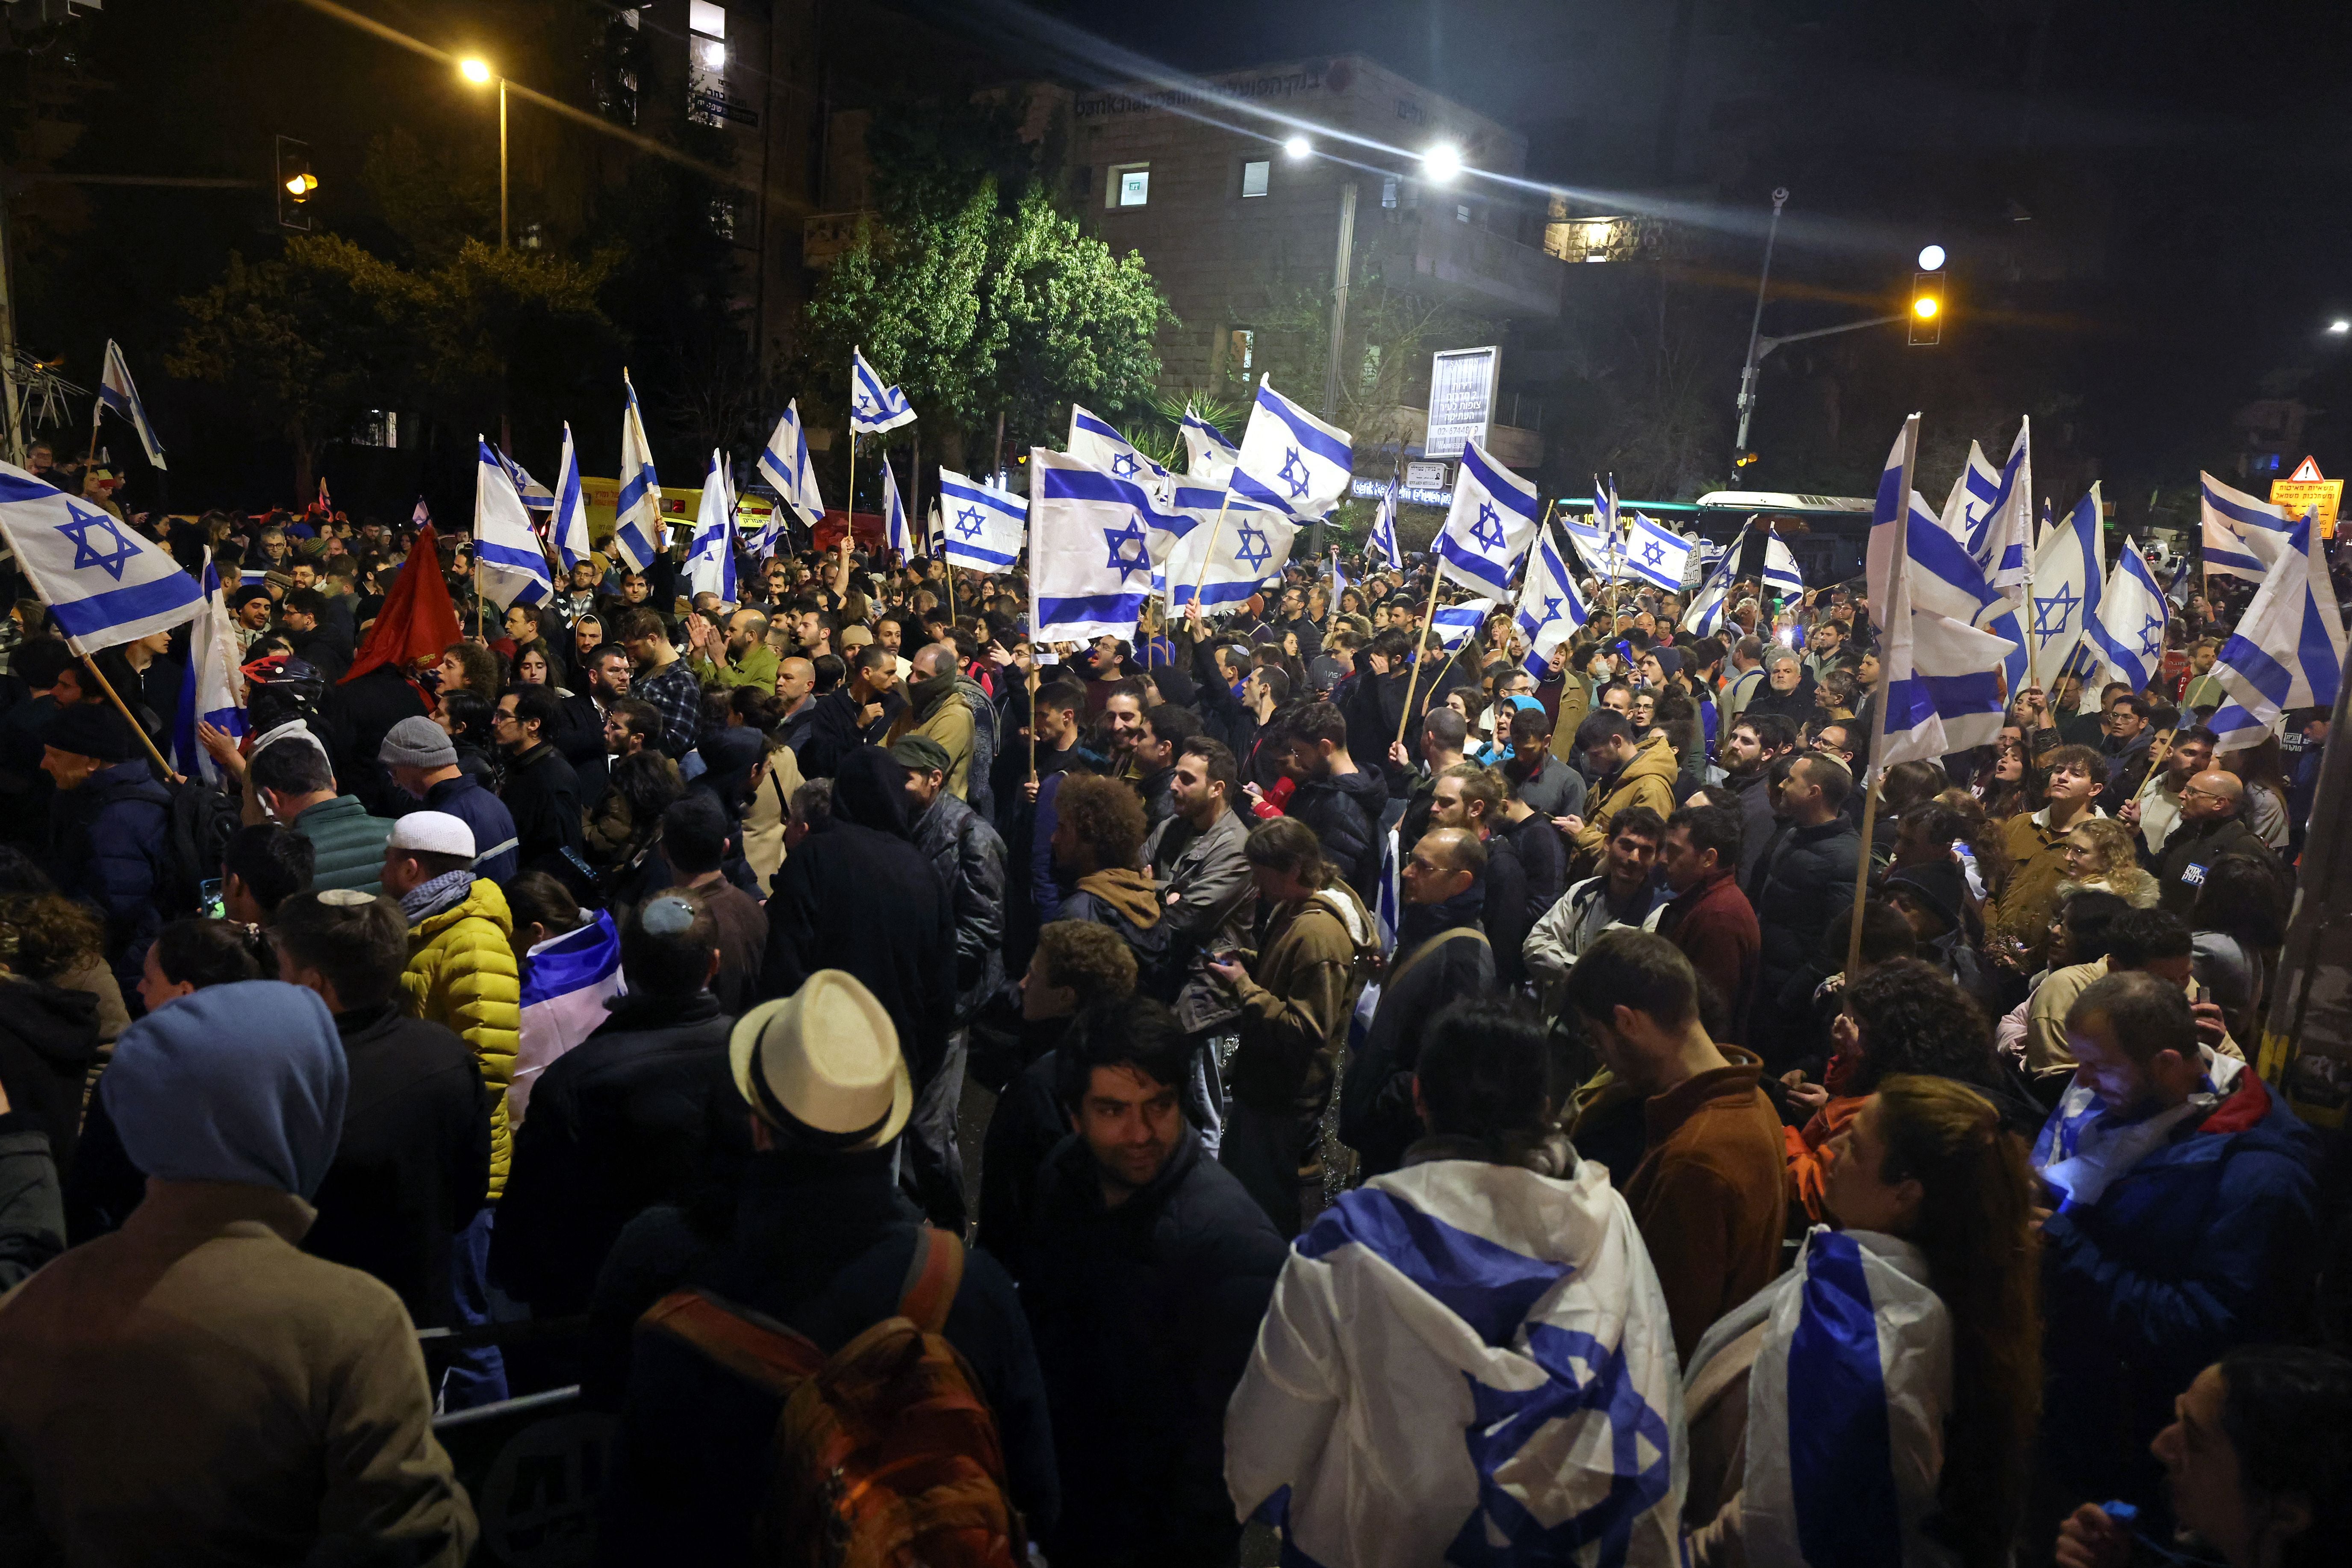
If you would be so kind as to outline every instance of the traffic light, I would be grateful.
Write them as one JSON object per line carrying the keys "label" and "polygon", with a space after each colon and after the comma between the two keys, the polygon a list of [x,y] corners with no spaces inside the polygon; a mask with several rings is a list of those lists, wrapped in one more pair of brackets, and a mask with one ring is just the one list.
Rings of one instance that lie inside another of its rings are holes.
{"label": "traffic light", "polygon": [[1916,271],[1907,321],[1909,346],[1932,346],[1939,343],[1945,304],[1945,275],[1940,271]]}
{"label": "traffic light", "polygon": [[311,167],[310,143],[279,134],[276,140],[278,221],[282,227],[305,232],[312,228],[306,205],[320,184]]}
{"label": "traffic light", "polygon": [[1759,454],[1751,449],[1737,452],[1734,458],[1734,469],[1744,469],[1756,464],[1759,459]]}

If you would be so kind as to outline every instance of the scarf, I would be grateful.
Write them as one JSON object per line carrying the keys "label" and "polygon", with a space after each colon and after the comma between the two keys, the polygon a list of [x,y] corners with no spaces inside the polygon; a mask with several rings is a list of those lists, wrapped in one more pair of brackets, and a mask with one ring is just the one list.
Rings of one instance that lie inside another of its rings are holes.
{"label": "scarf", "polygon": [[461,868],[434,878],[412,889],[400,899],[404,919],[412,928],[463,901],[470,891],[474,879],[472,868]]}
{"label": "scarf", "polygon": [[959,677],[952,668],[931,677],[908,679],[906,683],[912,724],[917,725],[928,722],[942,701],[954,692]]}
{"label": "scarf", "polygon": [[2177,1107],[2137,1120],[2105,1108],[2077,1074],[2070,1082],[2035,1142],[2032,1162],[2042,1180],[2061,1195],[2060,1209],[2096,1204],[2111,1184],[2167,1142],[2184,1121],[2209,1116],[2233,1088],[2245,1065],[2200,1046],[2207,1073],[2200,1088]]}
{"label": "scarf", "polygon": [[1151,878],[1136,869],[1114,868],[1094,872],[1079,879],[1077,889],[1105,902],[1130,923],[1143,930],[1155,929],[1160,921],[1161,910]]}

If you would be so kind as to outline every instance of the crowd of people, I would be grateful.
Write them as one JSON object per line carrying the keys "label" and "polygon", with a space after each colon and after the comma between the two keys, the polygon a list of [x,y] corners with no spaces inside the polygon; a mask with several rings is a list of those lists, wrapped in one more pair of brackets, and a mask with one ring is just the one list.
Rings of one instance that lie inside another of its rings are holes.
{"label": "crowd of people", "polygon": [[[2335,1154],[2254,1069],[2328,716],[2217,757],[2211,667],[2231,608],[2189,597],[2147,690],[2067,675],[2018,691],[1996,745],[1873,772],[1874,634],[1858,589],[1816,588],[1779,605],[1739,584],[1719,636],[1685,632],[1682,595],[1595,584],[1600,614],[1543,662],[1505,613],[1449,650],[1428,624],[1428,566],[1295,563],[1230,616],[1147,614],[1131,637],[1033,644],[1025,582],[834,545],[744,561],[740,603],[680,593],[679,557],[582,560],[542,604],[484,605],[467,543],[318,512],[137,521],[189,570],[224,584],[249,695],[238,724],[183,713],[186,629],[78,658],[37,600],[15,605],[0,703],[0,1556],[34,1563],[467,1561],[478,1526],[435,1421],[558,1388],[615,1423],[593,1510],[601,1560],[1232,1564],[1253,1521],[1280,1531],[1286,1563],[2119,1563],[2176,1560],[2176,1531],[2231,1568],[2318,1562],[2352,1538],[2352,1377]],[[425,574],[457,611],[446,647],[387,658],[378,632]],[[192,730],[206,766],[163,761]]]}

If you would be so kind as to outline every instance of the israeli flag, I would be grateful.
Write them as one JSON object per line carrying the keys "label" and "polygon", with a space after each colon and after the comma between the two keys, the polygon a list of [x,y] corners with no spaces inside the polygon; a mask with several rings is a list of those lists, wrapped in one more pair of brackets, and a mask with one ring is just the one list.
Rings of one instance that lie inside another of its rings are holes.
{"label": "israeli flag", "polygon": [[183,679],[173,740],[174,757],[181,773],[217,786],[223,781],[218,766],[197,738],[200,720],[238,740],[249,732],[246,706],[246,684],[239,663],[240,648],[216,568],[207,560],[203,575],[203,604],[192,627],[189,657]]}
{"label": "israeli flag", "polygon": [[474,539],[483,595],[504,609],[516,604],[537,605],[551,601],[554,589],[551,571],[512,476],[496,449],[478,434],[477,497]]}
{"label": "israeli flag", "polygon": [[1404,562],[1397,541],[1396,527],[1398,501],[1398,479],[1393,473],[1376,511],[1369,534],[1369,549],[1379,552],[1392,571],[1402,570]]}
{"label": "israeli flag", "polygon": [[123,355],[110,338],[106,344],[102,374],[93,411],[94,431],[103,410],[110,409],[131,423],[152,468],[166,468],[165,453],[148,418]]}
{"label": "israeli flag", "polygon": [[625,400],[620,452],[620,486],[615,503],[615,530],[611,541],[626,568],[642,574],[657,557],[664,532],[660,513],[661,494],[636,396],[625,368],[624,378]]}
{"label": "israeli flag", "polygon": [[[1385,833],[1381,865],[1373,913],[1384,954],[1392,954],[1396,944],[1402,904],[1401,868],[1404,858],[1400,849],[1400,829],[1391,827]],[[1377,990],[1377,984],[1367,989]]]}
{"label": "israeli flag", "polygon": [[1724,624],[1732,574],[1755,522],[1746,523],[1721,557],[1716,568],[1700,586],[1681,623],[1683,630],[1700,637],[1713,636]]}
{"label": "israeli flag", "polygon": [[1549,529],[1538,531],[1515,612],[1515,623],[1528,640],[1529,651],[1523,663],[1527,672],[1539,681],[1548,679],[1551,656],[1559,646],[1587,623],[1591,612],[1580,595]]}
{"label": "israeli flag", "polygon": [[2331,710],[2337,696],[2347,640],[2315,516],[2308,512],[2289,529],[2286,549],[2219,654],[2213,671],[2231,699],[2207,723],[2216,735],[2216,752],[2250,747],[2280,731],[2285,710],[2315,706]]}
{"label": "israeli flag", "polygon": [[814,474],[806,437],[794,401],[790,402],[756,463],[760,472],[765,476],[782,501],[797,515],[804,527],[814,527],[825,510]]}
{"label": "israeli flag", "polygon": [[972,479],[961,473],[942,468],[939,470],[944,537],[943,555],[950,563],[995,574],[1015,565],[1026,534],[1027,509],[1022,499]]}
{"label": "israeli flag", "polygon": [[689,595],[712,592],[726,605],[740,602],[735,558],[735,500],[723,454],[714,448],[700,496],[697,521],[688,552],[686,575]]}
{"label": "israeli flag", "polygon": [[1626,562],[1634,575],[1664,590],[1680,592],[1691,568],[1694,552],[1690,542],[1638,512],[1626,548]]}
{"label": "israeli flag", "polygon": [[1633,575],[1625,563],[1624,553],[1612,537],[1592,523],[1577,521],[1572,516],[1562,516],[1562,527],[1572,548],[1594,578],[1603,583],[1626,581]]}
{"label": "israeli flag", "polygon": [[1955,537],[1916,491],[1910,495],[1905,550],[1913,571],[1910,585],[1914,605],[1968,625],[1975,623],[1984,612],[2003,603],[2003,595],[1990,585],[1981,566],[1964,542]]}
{"label": "israeli flag", "polygon": [[854,348],[851,395],[851,426],[853,434],[877,434],[914,421],[918,417],[899,388],[887,384],[862,356],[862,349]]}
{"label": "israeli flag", "polygon": [[1085,642],[1104,635],[1129,638],[1150,592],[1152,571],[1143,518],[1154,510],[1142,486],[1113,476],[1067,455],[1034,447],[1031,463],[1030,534],[1031,633],[1033,643]]}
{"label": "israeli flag", "polygon": [[2098,609],[2105,574],[2099,486],[2095,482],[2064,522],[2049,530],[2036,556],[2027,629],[2032,643],[2032,668],[2051,681],[2069,663]]}
{"label": "israeli flag", "polygon": [[1181,435],[1188,452],[1188,476],[1221,489],[1227,485],[1239,456],[1239,448],[1188,403],[1181,422]]}
{"label": "israeli flag", "polygon": [[1507,592],[1515,568],[1534,540],[1539,522],[1537,486],[1514,475],[1474,441],[1466,444],[1461,459],[1448,516],[1433,541],[1433,554],[1439,574],[1477,594],[1499,596]]}
{"label": "israeli flag", "polygon": [[917,552],[911,527],[897,486],[893,469],[886,455],[881,463],[882,478],[882,500],[885,521],[887,547],[897,552],[902,561],[912,559]]}
{"label": "israeli flag", "polygon": [[[2030,418],[2021,416],[2020,430],[1982,510],[1972,521],[1967,543],[1992,588],[2005,590],[2020,587],[2028,578],[2028,558],[2032,547],[2032,472],[2031,459]],[[1977,466],[1983,459],[1972,442],[1969,479],[1973,499],[1978,483]]]}
{"label": "israeli flag", "polygon": [[1443,647],[1449,652],[1459,647],[1479,631],[1499,605],[1498,599],[1483,598],[1438,607],[1433,616],[1431,629]]}
{"label": "israeli flag", "polygon": [[1066,451],[1119,478],[1150,486],[1165,496],[1173,479],[1167,469],[1134,447],[1116,428],[1081,406],[1073,405]]}
{"label": "israeli flag", "polygon": [[2116,680],[2126,682],[2135,691],[2146,691],[2154,680],[2162,661],[2169,608],[2153,572],[2136,542],[2126,538],[2122,555],[2104,588],[2098,616],[2086,626],[2088,640]]}
{"label": "israeli flag", "polygon": [[179,626],[200,613],[204,589],[167,552],[110,514],[62,492],[24,470],[0,461],[0,541],[5,541],[38,598],[50,607],[73,652],[84,656]]}
{"label": "israeli flag", "polygon": [[1179,487],[1176,492],[1179,513],[1195,520],[1176,540],[1164,563],[1165,591],[1172,613],[1199,599],[1203,614],[1222,614],[1238,608],[1269,578],[1278,576],[1289,561],[1298,525],[1297,520],[1235,497],[1223,503],[1223,493]]}
{"label": "israeli flag", "polygon": [[625,993],[617,931],[612,914],[600,910],[583,926],[530,947],[521,988],[519,1044],[505,1101],[509,1125],[519,1128],[527,1118],[529,1100],[539,1075],[611,1017],[607,1002]]}
{"label": "israeli flag", "polygon": [[1307,521],[1320,519],[1348,491],[1352,473],[1351,434],[1318,419],[1271,388],[1268,379],[1263,376],[1230,483],[1236,495]]}
{"label": "israeli flag", "polygon": [[2200,472],[2203,562],[2206,578],[2226,574],[2261,583],[2284,552],[2291,524],[2284,507],[2263,501],[2223,484],[2208,473]]}
{"label": "israeli flag", "polygon": [[1805,586],[1801,573],[1789,546],[1775,535],[1767,538],[1763,584],[1767,590],[1783,597],[1801,596]]}
{"label": "israeli flag", "polygon": [[499,448],[492,448],[513,484],[526,510],[535,511],[550,511],[555,507],[554,492],[530,475],[520,463]]}
{"label": "israeli flag", "polygon": [[1628,1207],[1596,1162],[1577,1162],[1557,1177],[1486,1161],[1454,1159],[1418,1163],[1341,1195],[1292,1247],[1245,1371],[1225,1411],[1225,1482],[1237,1515],[1278,1515],[1286,1561],[1373,1568],[1426,1568],[1432,1564],[1603,1564],[1671,1568],[1681,1561],[1681,1514],[1687,1479],[1684,1402],[1664,1298]]}
{"label": "israeli flag", "polygon": [[2000,484],[2000,475],[1985,456],[1979,445],[1971,440],[1966,463],[1950,489],[1939,521],[1947,531],[1968,546],[1980,527],[1985,525]]}
{"label": "israeli flag", "polygon": [[1910,1242],[1874,1231],[1814,1228],[1794,1267],[1707,1330],[1683,1377],[1685,1398],[1710,1382],[1711,1363],[1760,1325],[1763,1336],[1748,1379],[1746,1468],[1738,1488],[1748,1562],[1815,1565],[1933,1563],[1951,1555],[1922,1529],[1937,1510],[1946,1420],[1952,1407],[1952,1336],[1948,1312],[1931,1285],[1927,1256]]}
{"label": "israeli flag", "polygon": [[1622,537],[1622,530],[1618,496],[1612,472],[1605,479],[1600,475],[1593,476],[1594,492],[1591,520],[1593,528],[1605,541],[1613,541]]}
{"label": "israeli flag", "polygon": [[565,573],[590,556],[593,549],[576,447],[567,420],[563,426],[563,437],[550,535],[556,546]]}

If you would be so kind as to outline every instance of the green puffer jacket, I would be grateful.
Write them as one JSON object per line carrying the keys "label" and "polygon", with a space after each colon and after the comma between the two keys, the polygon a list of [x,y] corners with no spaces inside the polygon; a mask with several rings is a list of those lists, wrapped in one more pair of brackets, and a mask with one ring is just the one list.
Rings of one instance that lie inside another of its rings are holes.
{"label": "green puffer jacket", "polygon": [[343,795],[300,811],[289,826],[312,844],[316,859],[311,889],[352,889],[373,895],[380,893],[384,847],[394,827],[393,820],[370,816],[355,795]]}
{"label": "green puffer jacket", "polygon": [[514,1071],[520,1032],[520,976],[510,942],[512,924],[509,908],[497,885],[478,878],[463,901],[424,921],[410,930],[410,955],[404,979],[413,1014],[447,1027],[464,1038],[475,1052],[485,1084],[494,1096],[492,1161],[488,1196],[494,1203],[502,1194],[511,1153],[511,1135],[505,1096]]}

